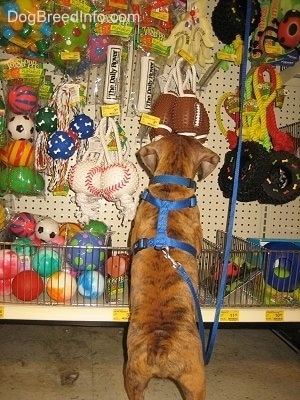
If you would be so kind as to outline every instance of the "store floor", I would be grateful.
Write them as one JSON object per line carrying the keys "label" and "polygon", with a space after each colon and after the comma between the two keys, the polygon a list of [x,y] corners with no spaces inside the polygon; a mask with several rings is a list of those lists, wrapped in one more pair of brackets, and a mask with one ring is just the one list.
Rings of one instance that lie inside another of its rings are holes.
{"label": "store floor", "polygon": [[[123,365],[123,329],[119,327],[106,327],[27,325],[1,323],[0,328],[0,400],[127,400],[123,385],[122,369]],[[207,380],[207,400],[298,400],[300,391],[300,356],[269,330],[261,329],[225,329],[221,328],[218,333],[217,340],[211,360],[206,368]],[[145,400],[181,400],[180,396],[175,385],[170,381],[152,380],[148,388]]]}

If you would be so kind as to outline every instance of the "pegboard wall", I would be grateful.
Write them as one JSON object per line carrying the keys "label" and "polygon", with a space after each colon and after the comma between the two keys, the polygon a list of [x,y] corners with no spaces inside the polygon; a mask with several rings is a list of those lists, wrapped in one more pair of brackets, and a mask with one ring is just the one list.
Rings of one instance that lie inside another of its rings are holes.
{"label": "pegboard wall", "polygon": [[[217,182],[218,172],[223,163],[225,154],[228,150],[228,146],[224,136],[220,132],[216,122],[216,104],[220,96],[229,91],[235,91],[239,81],[239,67],[232,65],[227,73],[220,69],[213,75],[201,93],[201,99],[208,112],[210,120],[210,131],[206,145],[221,156],[221,160],[219,166],[212,174],[203,181],[198,183],[197,195],[202,217],[202,222],[204,237],[215,242],[216,230],[226,230],[228,211],[228,200],[223,197]],[[270,237],[299,238],[300,217],[299,213],[300,205],[300,198],[287,204],[278,206],[262,205],[257,202],[241,203],[237,204],[234,228],[234,234],[243,238],[252,237]],[[53,196],[50,192],[46,192],[44,197],[29,197],[23,196],[19,198],[9,195],[8,201],[16,211],[27,211],[40,215],[49,216],[60,222],[69,222],[76,221],[74,214],[77,208],[73,200],[74,194],[71,190],[67,196]],[[136,160],[136,153],[142,144],[137,137],[140,125],[138,117],[129,117],[123,116],[121,122],[130,143],[130,155],[128,159],[136,164],[139,172],[139,188],[134,196],[139,197],[140,192],[148,185],[148,177]],[[287,95],[282,109],[276,109],[277,126],[283,126],[299,121],[300,92],[297,80],[295,80],[286,86]],[[118,217],[118,213],[113,203],[104,202],[101,209],[101,220],[110,226],[114,233],[112,237],[113,245],[118,246],[126,245],[128,238],[131,223],[124,223]],[[95,117],[95,106],[90,95],[87,107],[84,111],[92,117]],[[54,70],[49,65],[49,71],[52,75],[54,85],[62,79],[60,74],[56,75]],[[95,85],[94,75],[90,73],[88,84],[91,94]],[[217,1],[208,1],[208,16],[210,17]],[[215,38],[215,52],[224,46]],[[228,121],[228,129],[232,122]],[[124,95],[129,96],[128,92]]]}

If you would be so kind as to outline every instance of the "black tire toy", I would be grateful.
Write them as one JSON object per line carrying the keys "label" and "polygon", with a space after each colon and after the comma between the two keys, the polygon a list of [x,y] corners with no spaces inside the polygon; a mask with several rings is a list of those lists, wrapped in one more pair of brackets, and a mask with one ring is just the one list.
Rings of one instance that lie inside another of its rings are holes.
{"label": "black tire toy", "polygon": [[275,205],[284,204],[294,200],[300,195],[300,159],[288,152],[270,152],[270,162],[271,162],[267,176],[261,185],[258,199],[259,203],[266,204],[271,204]]}
{"label": "black tire toy", "polygon": [[[251,141],[242,142],[239,179],[237,200],[243,202],[257,201],[261,186],[266,179],[270,164],[269,158],[269,154],[261,144]],[[232,194],[237,153],[237,148],[226,153],[224,163],[219,172],[218,181],[219,186],[225,198],[230,198]]]}
{"label": "black tire toy", "polygon": [[[225,44],[231,44],[238,34],[243,40],[244,38],[245,26],[246,22],[247,2],[244,0],[220,0],[212,13],[212,27],[215,34],[220,41]],[[254,31],[260,22],[261,12],[261,8],[258,0],[252,0],[252,9],[250,25],[250,34]]]}

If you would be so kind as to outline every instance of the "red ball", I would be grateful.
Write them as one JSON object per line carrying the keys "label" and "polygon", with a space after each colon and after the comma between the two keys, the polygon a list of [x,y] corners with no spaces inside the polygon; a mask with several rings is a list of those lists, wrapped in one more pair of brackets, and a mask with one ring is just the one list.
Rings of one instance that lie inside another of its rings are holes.
{"label": "red ball", "polygon": [[12,282],[12,294],[20,300],[25,301],[29,301],[37,299],[43,291],[44,287],[44,283],[42,279],[38,273],[32,270],[24,270],[17,274],[14,278]]}
{"label": "red ball", "polygon": [[284,47],[290,49],[296,48],[300,42],[300,12],[296,10],[290,10],[285,14],[284,18],[280,21],[277,34],[279,43]]}
{"label": "red ball", "polygon": [[18,237],[30,237],[35,231],[36,221],[33,215],[27,212],[20,212],[15,215],[12,219],[10,223],[9,228],[14,235]]}
{"label": "red ball", "polygon": [[17,114],[29,114],[36,110],[38,103],[38,99],[37,94],[35,90],[32,86],[26,85],[21,84],[14,87],[8,92],[7,100],[9,105],[13,112]]}

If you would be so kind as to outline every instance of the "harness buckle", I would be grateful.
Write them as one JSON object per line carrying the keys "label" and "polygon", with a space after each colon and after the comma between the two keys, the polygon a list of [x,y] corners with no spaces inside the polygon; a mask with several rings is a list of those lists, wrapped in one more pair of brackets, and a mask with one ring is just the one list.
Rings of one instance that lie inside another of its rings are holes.
{"label": "harness buckle", "polygon": [[180,265],[180,264],[173,259],[170,254],[169,248],[167,245],[166,247],[162,247],[161,250],[165,258],[169,260],[171,263],[174,269],[178,269]]}

